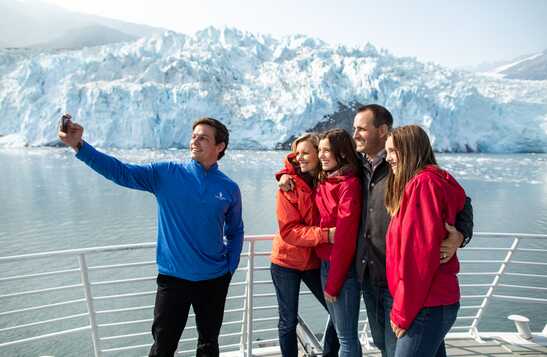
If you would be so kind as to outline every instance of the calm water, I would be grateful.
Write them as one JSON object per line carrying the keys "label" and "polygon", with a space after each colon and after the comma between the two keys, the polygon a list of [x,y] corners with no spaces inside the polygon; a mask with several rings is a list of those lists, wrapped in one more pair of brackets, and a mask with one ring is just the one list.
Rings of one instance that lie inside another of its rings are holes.
{"label": "calm water", "polygon": [[[73,157],[72,151],[64,149],[41,149],[13,150],[1,149],[0,154],[0,256],[55,250],[129,243],[151,242],[155,240],[155,201],[151,194],[118,187],[93,172]],[[473,200],[476,231],[538,233],[547,234],[547,155],[526,154],[518,155],[480,155],[476,154],[456,155],[437,155],[441,165],[453,173]],[[239,183],[243,197],[246,234],[262,234],[276,232],[274,196],[276,186],[272,175],[280,168],[285,152],[231,151],[220,163],[221,169]],[[127,161],[142,162],[189,158],[186,151],[159,151],[141,150],[131,151],[109,150],[112,154]],[[533,328],[540,331],[547,319],[544,305],[532,304],[521,309],[534,319]],[[31,268],[23,266],[2,267],[4,276],[10,271],[19,272]],[[498,314],[503,317],[515,309],[514,303],[507,303]],[[6,317],[0,316],[0,328],[14,324]],[[486,329],[506,325],[485,321]],[[546,248],[547,242],[535,241],[530,246]],[[545,268],[539,267],[537,273],[546,274]],[[59,343],[70,343],[63,339],[58,339]],[[72,346],[63,351],[73,351]]]}

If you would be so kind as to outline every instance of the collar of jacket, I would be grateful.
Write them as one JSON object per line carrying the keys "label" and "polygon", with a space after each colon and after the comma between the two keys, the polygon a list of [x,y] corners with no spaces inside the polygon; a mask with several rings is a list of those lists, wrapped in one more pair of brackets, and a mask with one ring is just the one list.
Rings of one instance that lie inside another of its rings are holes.
{"label": "collar of jacket", "polygon": [[374,171],[374,168],[381,164],[386,158],[387,157],[387,153],[385,149],[383,149],[379,151],[374,157],[370,158],[366,155],[363,155],[368,162]]}
{"label": "collar of jacket", "polygon": [[191,166],[196,173],[199,173],[205,175],[218,171],[218,163],[213,164],[207,171],[202,164],[197,161],[193,159],[192,159],[190,163]]}
{"label": "collar of jacket", "polygon": [[385,150],[383,150],[383,153],[374,159],[378,159],[376,167],[373,167],[372,163],[368,160],[365,154],[360,154],[359,157],[363,168],[370,174],[374,173],[374,172],[378,171],[377,169],[382,165],[387,163]]}
{"label": "collar of jacket", "polygon": [[325,179],[325,181],[332,182],[338,182],[346,180],[347,178],[357,176],[357,174],[351,167],[346,165],[330,173]]}

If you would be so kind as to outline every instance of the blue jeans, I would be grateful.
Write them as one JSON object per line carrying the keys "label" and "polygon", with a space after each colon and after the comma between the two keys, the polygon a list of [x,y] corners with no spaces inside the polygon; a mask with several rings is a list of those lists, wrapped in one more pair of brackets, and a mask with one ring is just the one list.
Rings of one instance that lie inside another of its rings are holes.
{"label": "blue jeans", "polygon": [[[336,329],[340,344],[340,352],[339,356],[346,357],[362,357],[362,351],[358,335],[359,306],[360,302],[360,291],[359,284],[356,277],[355,269],[352,264],[337,298],[334,303],[327,303],[327,308]],[[321,282],[324,290],[327,281],[329,266],[328,262],[323,261],[321,267]]]}
{"label": "blue jeans", "polygon": [[395,354],[395,348],[397,343],[397,339],[390,325],[390,313],[393,300],[387,287],[380,287],[371,282],[369,276],[365,275],[362,286],[363,299],[365,303],[367,315],[373,341],[375,345],[381,352],[383,357],[393,357]]}
{"label": "blue jeans", "polygon": [[[278,331],[281,351],[283,357],[294,357],[298,356],[297,340],[296,332],[299,296],[300,292],[300,284],[302,280],[312,293],[323,306],[326,310],[326,305],[321,284],[319,269],[303,271],[283,267],[272,263],[270,269],[271,274],[276,293],[279,309],[279,316]],[[323,356],[337,356],[339,348],[338,336],[330,318],[325,333],[323,351]]]}
{"label": "blue jeans", "polygon": [[455,304],[435,307],[426,307],[421,310],[405,334],[397,342],[395,357],[411,357],[415,356],[426,357],[437,357],[446,356],[444,344],[444,338],[456,320],[457,315],[459,308],[459,302]]}

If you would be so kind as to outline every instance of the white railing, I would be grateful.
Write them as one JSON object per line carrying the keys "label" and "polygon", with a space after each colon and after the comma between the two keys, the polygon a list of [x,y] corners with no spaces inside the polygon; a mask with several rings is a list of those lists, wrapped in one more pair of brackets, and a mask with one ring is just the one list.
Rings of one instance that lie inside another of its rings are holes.
{"label": "white railing", "polygon": [[[154,243],[138,244],[79,249],[0,257],[0,355],[18,354],[25,348],[51,355],[64,353],[56,351],[55,339],[62,335],[66,345],[66,335],[73,335],[67,348],[74,353],[75,347],[92,356],[132,355],[145,356],[151,344],[150,329],[155,291],[155,263],[152,259]],[[463,331],[480,340],[479,324],[486,317],[491,317],[498,301],[514,301],[521,307],[530,304],[547,304],[547,248],[547,235],[492,233],[475,233],[475,237],[469,247],[459,251],[462,268],[460,275],[462,294],[462,305],[457,322],[452,331]],[[255,352],[277,345],[277,305],[269,273],[270,235],[247,236],[241,263],[231,283],[220,340],[222,352],[250,356]],[[304,291],[301,305],[308,305],[308,314],[316,321],[314,331],[322,331],[325,314],[308,291]],[[193,355],[196,338],[196,326],[188,325],[182,337],[178,354]],[[366,348],[370,348],[366,314],[361,310],[362,341]],[[188,323],[193,323],[193,315],[189,315]],[[545,314],[531,317],[545,318]],[[537,311],[546,311],[542,305]],[[494,317],[503,320],[506,315]],[[34,344],[40,347],[32,349]]]}

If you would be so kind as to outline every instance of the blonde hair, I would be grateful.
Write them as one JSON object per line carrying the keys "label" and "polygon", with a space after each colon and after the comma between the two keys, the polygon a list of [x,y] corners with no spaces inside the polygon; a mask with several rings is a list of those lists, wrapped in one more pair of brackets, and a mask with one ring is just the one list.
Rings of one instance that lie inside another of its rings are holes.
{"label": "blonde hair", "polygon": [[391,216],[397,215],[406,184],[427,165],[437,165],[434,153],[427,133],[420,127],[416,125],[408,125],[393,129],[387,136],[393,139],[393,144],[397,157],[397,162],[395,175],[390,169],[385,196],[385,204],[387,209]]}
{"label": "blonde hair", "polygon": [[311,132],[313,133],[306,133],[302,135],[295,139],[291,145],[291,151],[296,154],[296,149],[299,143],[306,141],[310,142],[318,152],[319,141],[319,137],[318,134]]}

